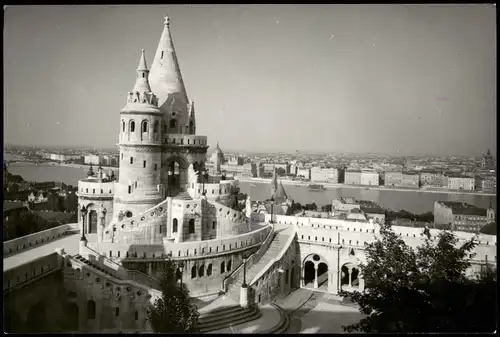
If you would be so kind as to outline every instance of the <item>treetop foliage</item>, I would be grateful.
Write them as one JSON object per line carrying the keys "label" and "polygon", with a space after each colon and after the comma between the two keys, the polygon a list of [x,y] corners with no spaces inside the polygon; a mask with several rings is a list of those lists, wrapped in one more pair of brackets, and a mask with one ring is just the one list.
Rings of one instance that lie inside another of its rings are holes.
{"label": "treetop foliage", "polygon": [[379,239],[366,246],[366,263],[361,263],[360,268],[365,280],[365,292],[349,292],[341,291],[341,295],[359,305],[359,310],[366,316],[359,323],[343,327],[347,331],[356,331],[384,333],[389,332],[493,332],[496,327],[496,272],[487,267],[476,279],[467,277],[467,269],[471,267],[470,257],[474,257],[472,251],[476,245],[475,237],[459,245],[458,240],[451,231],[443,231],[436,237],[427,237],[422,245],[414,249],[406,244],[404,240],[391,229],[390,225],[381,225]]}
{"label": "treetop foliage", "polygon": [[170,259],[166,259],[164,268],[160,282],[160,286],[162,293],[162,297],[156,300],[154,304],[148,309],[148,316],[155,333],[193,333],[197,332],[199,314],[195,305],[190,302],[189,292],[185,286],[179,282],[180,275],[178,265]]}

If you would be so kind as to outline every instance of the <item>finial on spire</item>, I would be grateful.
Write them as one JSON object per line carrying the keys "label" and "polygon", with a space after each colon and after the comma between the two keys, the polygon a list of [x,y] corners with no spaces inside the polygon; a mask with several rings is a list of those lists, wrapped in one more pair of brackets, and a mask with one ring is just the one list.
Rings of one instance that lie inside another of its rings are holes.
{"label": "finial on spire", "polygon": [[141,56],[139,64],[137,70],[139,71],[143,71],[148,70],[146,63],[145,56],[145,49],[141,49]]}
{"label": "finial on spire", "polygon": [[165,16],[164,20],[164,24],[167,26],[169,26],[170,20],[168,16]]}

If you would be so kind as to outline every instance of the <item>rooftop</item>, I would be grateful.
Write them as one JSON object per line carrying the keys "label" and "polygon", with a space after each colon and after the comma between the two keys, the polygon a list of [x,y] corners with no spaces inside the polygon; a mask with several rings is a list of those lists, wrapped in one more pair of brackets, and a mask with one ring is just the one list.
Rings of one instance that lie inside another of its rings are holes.
{"label": "rooftop", "polygon": [[7,211],[15,209],[25,208],[26,207],[23,202],[9,201],[4,201],[4,205],[3,208],[4,212]]}
{"label": "rooftop", "polygon": [[487,209],[477,207],[473,205],[468,204],[464,202],[448,201],[439,201],[439,203],[447,207],[451,208],[454,214],[467,215],[469,215],[486,216]]}

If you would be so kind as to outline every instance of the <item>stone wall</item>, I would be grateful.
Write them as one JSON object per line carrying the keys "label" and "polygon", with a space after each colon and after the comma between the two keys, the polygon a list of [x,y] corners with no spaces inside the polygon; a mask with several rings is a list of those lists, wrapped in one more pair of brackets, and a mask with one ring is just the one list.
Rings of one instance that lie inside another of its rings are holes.
{"label": "stone wall", "polygon": [[63,279],[61,270],[62,260],[56,252],[51,254],[37,259],[12,269],[4,271],[4,284],[3,288],[4,292],[5,331],[9,332],[58,332],[63,330],[65,321],[64,310],[65,297],[62,291],[63,287]]}
{"label": "stone wall", "polygon": [[72,258],[65,256],[64,269],[64,287],[68,301],[68,313],[72,312],[77,317],[72,317],[74,331],[87,332],[132,330],[148,330],[147,315],[147,309],[153,301],[162,295],[158,292],[133,282],[111,277]]}
{"label": "stone wall", "polygon": [[38,245],[43,244],[47,241],[62,237],[67,232],[75,229],[75,224],[65,224],[60,226],[21,237],[13,240],[5,241],[3,244],[3,248],[4,258],[10,254],[19,253],[23,251],[31,248]]}
{"label": "stone wall", "polygon": [[250,283],[253,289],[254,294],[253,298],[256,303],[265,303],[277,297],[283,297],[290,293],[292,290],[300,287],[300,256],[298,253],[298,244],[294,235],[292,235],[290,244],[287,244],[284,251],[277,256],[276,260],[272,262],[257,275]]}

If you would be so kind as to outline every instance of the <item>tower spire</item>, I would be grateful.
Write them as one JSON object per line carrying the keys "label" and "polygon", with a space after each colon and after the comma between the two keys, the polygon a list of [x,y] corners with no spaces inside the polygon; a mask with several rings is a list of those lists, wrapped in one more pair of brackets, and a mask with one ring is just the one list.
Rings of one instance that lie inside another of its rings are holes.
{"label": "tower spire", "polygon": [[141,51],[141,56],[137,70],[137,77],[136,82],[134,86],[133,91],[135,93],[139,92],[140,94],[152,92],[150,86],[148,78],[148,75],[149,71],[146,64],[145,55],[145,51],[143,48]]}
{"label": "tower spire", "polygon": [[187,106],[188,101],[186,92],[180,69],[176,55],[170,30],[170,20],[167,15],[164,20],[164,28],[159,42],[151,69],[150,83],[159,101],[159,106],[162,106],[169,98],[169,96],[173,95],[177,101],[182,100]]}

